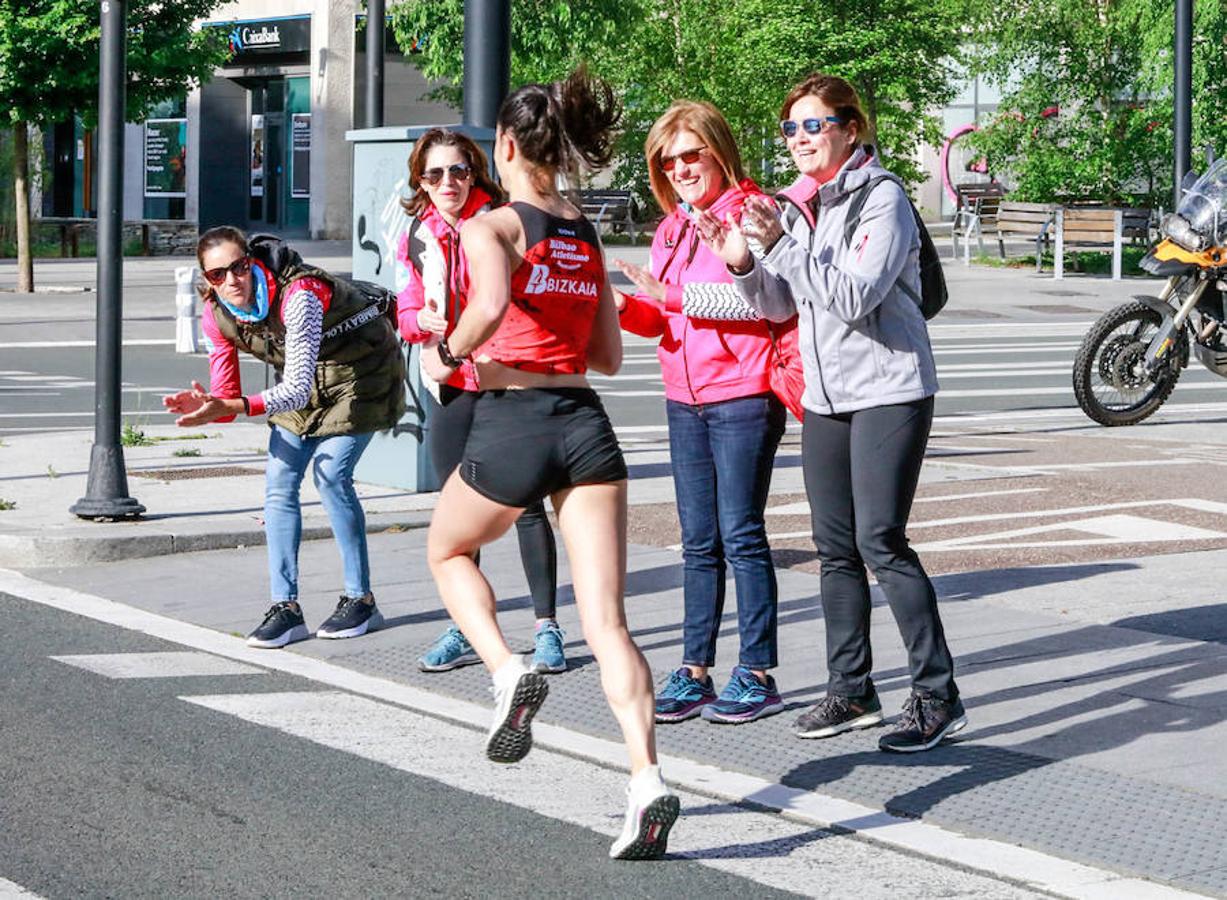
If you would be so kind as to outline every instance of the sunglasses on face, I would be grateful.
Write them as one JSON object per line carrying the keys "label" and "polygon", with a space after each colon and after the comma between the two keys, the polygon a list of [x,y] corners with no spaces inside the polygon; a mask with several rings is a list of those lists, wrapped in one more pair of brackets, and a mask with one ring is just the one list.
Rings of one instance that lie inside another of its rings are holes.
{"label": "sunglasses on face", "polygon": [[780,122],[780,130],[785,138],[793,138],[798,132],[798,127],[803,128],[807,134],[817,135],[831,126],[842,124],[842,120],[836,116],[827,116],[819,118],[807,118],[799,123],[794,120],[784,120]]}
{"label": "sunglasses on face", "polygon": [[207,270],[203,272],[203,276],[210,285],[217,286],[223,285],[228,273],[232,273],[237,277],[241,278],[247,275],[251,267],[250,257],[244,256],[238,258],[228,265]]}
{"label": "sunglasses on face", "polygon": [[693,149],[687,150],[680,153],[668,156],[662,156],[659,164],[662,171],[668,173],[673,171],[678,160],[687,165],[695,165],[703,155],[707,153],[708,149],[707,147]]}
{"label": "sunglasses on face", "polygon": [[460,163],[443,168],[439,167],[423,170],[421,177],[421,181],[431,186],[435,186],[442,182],[445,175],[450,175],[453,181],[460,183],[467,182],[472,174],[472,169],[468,164]]}

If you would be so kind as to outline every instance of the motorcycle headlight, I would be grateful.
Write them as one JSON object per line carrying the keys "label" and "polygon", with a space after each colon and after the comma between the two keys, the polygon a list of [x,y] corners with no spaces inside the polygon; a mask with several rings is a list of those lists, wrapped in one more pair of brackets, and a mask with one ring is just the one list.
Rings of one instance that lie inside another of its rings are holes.
{"label": "motorcycle headlight", "polygon": [[1209,242],[1202,234],[1195,230],[1185,218],[1177,214],[1173,213],[1166,216],[1161,223],[1160,231],[1168,238],[1190,252],[1199,253],[1205,250],[1209,246]]}

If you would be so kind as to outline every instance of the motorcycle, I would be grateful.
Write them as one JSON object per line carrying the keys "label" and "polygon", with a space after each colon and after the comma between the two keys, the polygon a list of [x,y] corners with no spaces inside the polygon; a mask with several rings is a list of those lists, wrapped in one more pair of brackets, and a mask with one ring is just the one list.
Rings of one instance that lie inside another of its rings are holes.
{"label": "motorcycle", "polygon": [[1214,162],[1203,176],[1186,178],[1188,185],[1175,212],[1166,216],[1160,225],[1160,240],[1139,263],[1143,271],[1169,279],[1158,296],[1135,296],[1133,301],[1111,309],[1097,320],[1081,342],[1073,367],[1073,388],[1079,406],[1092,420],[1107,426],[1131,425],[1143,420],[1159,409],[1172,393],[1183,369],[1189,365],[1190,353],[1208,370],[1227,379],[1227,214],[1227,157]]}

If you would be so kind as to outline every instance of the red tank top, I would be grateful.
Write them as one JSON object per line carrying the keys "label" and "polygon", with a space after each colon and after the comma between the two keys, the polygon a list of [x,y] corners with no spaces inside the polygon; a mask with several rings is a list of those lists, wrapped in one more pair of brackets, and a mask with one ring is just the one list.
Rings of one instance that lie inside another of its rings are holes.
{"label": "red tank top", "polygon": [[552,374],[583,374],[587,368],[587,348],[606,273],[595,229],[586,218],[567,219],[551,215],[525,202],[509,204],[520,218],[525,235],[524,261],[511,274],[511,303],[495,335],[482,346],[482,353],[506,366],[532,372]]}

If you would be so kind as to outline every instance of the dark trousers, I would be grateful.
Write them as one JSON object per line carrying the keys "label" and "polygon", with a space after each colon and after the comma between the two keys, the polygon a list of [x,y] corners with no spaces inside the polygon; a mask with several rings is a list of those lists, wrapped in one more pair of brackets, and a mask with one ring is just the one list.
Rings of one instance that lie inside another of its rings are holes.
{"label": "dark trousers", "polygon": [[[516,526],[522,561],[537,618],[554,618],[556,613],[557,555],[555,538],[542,501],[526,508],[517,521]],[[441,385],[441,406],[436,406],[428,435],[428,442],[432,463],[444,481],[460,463],[472,424],[474,404],[479,394],[461,390],[448,385]]]}
{"label": "dark trousers", "polygon": [[870,592],[865,566],[873,572],[887,599],[907,650],[912,686],[947,701],[959,696],[953,678],[953,661],[945,640],[933,586],[905,534],[933,416],[933,398],[833,415],[805,414],[802,443],[803,471],[811,512],[813,537],[821,563],[821,591],[826,630],[830,693],[860,697],[873,691],[870,639]]}
{"label": "dark trousers", "polygon": [[737,596],[740,643],[739,664],[752,669],[768,669],[777,666],[777,626],[778,586],[763,519],[776,451],[785,427],[785,407],[771,394],[694,406],[667,400],[671,461],[683,545],[684,579],[683,663],[707,667],[714,665],[725,596],[726,562],[732,567]]}

